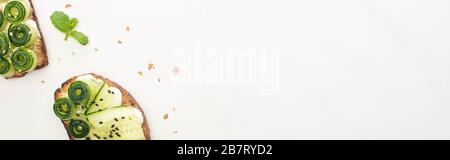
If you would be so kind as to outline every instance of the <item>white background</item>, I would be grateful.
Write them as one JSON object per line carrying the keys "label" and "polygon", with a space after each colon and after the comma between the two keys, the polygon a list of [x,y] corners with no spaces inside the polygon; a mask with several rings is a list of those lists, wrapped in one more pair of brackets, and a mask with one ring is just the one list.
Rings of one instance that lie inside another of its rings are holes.
{"label": "white background", "polygon": [[[224,0],[135,0],[117,1],[95,0],[34,0],[35,5],[47,45],[50,64],[47,68],[32,73],[24,78],[13,80],[0,80],[0,139],[68,139],[64,128],[52,111],[53,93],[64,81],[73,76],[90,72],[101,74],[117,82],[133,94],[146,112],[150,124],[152,138],[157,139],[450,139],[450,1],[446,0]],[[177,50],[192,50],[197,42],[201,42],[203,49],[245,49],[266,48],[279,50],[279,89],[275,94],[263,95],[255,85],[240,85],[176,84],[171,79],[173,66],[171,55]],[[52,26],[49,17],[54,10],[63,10],[71,16],[80,18],[79,30],[89,35],[91,42],[84,48],[72,40],[64,42],[64,36]],[[147,63],[155,63],[156,70],[147,71]],[[64,9],[66,3],[72,4],[72,8]],[[170,114],[167,120],[162,119],[165,113]],[[142,71],[145,76],[138,76],[137,71]],[[125,26],[130,26],[130,33],[125,30]]]}

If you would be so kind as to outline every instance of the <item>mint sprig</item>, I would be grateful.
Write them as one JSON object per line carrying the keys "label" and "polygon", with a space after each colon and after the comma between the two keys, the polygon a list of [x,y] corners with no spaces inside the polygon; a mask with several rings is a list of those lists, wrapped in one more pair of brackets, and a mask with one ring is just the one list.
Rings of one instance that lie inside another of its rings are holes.
{"label": "mint sprig", "polygon": [[87,45],[89,41],[89,38],[83,33],[75,30],[76,27],[78,23],[79,22],[77,18],[70,18],[68,15],[61,11],[56,11],[50,16],[53,25],[60,31],[64,33],[65,33],[65,40],[67,41],[69,37],[71,37],[78,41],[79,43],[83,45]]}

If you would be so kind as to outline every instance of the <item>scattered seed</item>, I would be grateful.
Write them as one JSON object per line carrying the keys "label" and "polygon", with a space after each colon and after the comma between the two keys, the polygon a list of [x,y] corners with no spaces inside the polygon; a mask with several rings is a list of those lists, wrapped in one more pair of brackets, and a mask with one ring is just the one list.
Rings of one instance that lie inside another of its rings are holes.
{"label": "scattered seed", "polygon": [[130,27],[128,26],[126,26],[126,31],[129,32],[130,31]]}
{"label": "scattered seed", "polygon": [[119,137],[120,137],[122,136],[118,133],[115,134]]}
{"label": "scattered seed", "polygon": [[120,121],[116,118],[113,119],[117,122]]}
{"label": "scattered seed", "polygon": [[101,139],[101,137],[94,133],[93,135],[98,139]]}
{"label": "scattered seed", "polygon": [[142,76],[145,74],[141,71],[138,71],[138,73],[141,77]]}
{"label": "scattered seed", "polygon": [[109,135],[110,138],[113,138],[113,135]]}
{"label": "scattered seed", "polygon": [[120,40],[118,40],[118,43],[120,44],[124,43]]}
{"label": "scattered seed", "polygon": [[121,119],[125,119],[125,117],[121,117]]}
{"label": "scattered seed", "polygon": [[101,101],[103,101],[103,99],[98,100]]}
{"label": "scattered seed", "polygon": [[115,128],[115,125],[112,125],[111,128]]}
{"label": "scattered seed", "polygon": [[66,10],[67,8],[71,8],[73,6],[70,4],[66,4],[65,6]]}
{"label": "scattered seed", "polygon": [[91,140],[91,138],[90,137],[86,137],[86,140]]}
{"label": "scattered seed", "polygon": [[108,139],[106,138],[108,137],[103,137],[104,140]]}
{"label": "scattered seed", "polygon": [[97,52],[100,50],[97,48],[93,49]]}
{"label": "scattered seed", "polygon": [[116,126],[115,130],[119,131],[121,130],[117,127]]}
{"label": "scattered seed", "polygon": [[151,71],[153,69],[155,69],[155,65],[150,63],[148,65],[148,70]]}
{"label": "scattered seed", "polygon": [[172,72],[174,75],[178,75],[180,71],[180,68],[175,66],[172,70]]}
{"label": "scattered seed", "polygon": [[100,120],[99,124],[103,124],[102,120],[101,122]]}
{"label": "scattered seed", "polygon": [[95,105],[98,107],[99,105],[96,103]]}

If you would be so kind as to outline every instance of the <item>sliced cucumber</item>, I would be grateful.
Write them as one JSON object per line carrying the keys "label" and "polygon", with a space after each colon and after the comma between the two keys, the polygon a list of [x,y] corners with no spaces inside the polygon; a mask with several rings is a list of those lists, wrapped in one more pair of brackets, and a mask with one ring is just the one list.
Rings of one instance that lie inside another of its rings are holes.
{"label": "sliced cucumber", "polygon": [[1,58],[0,59],[0,74],[1,76],[8,77],[14,75],[16,73],[15,69],[12,65],[7,59]]}
{"label": "sliced cucumber", "polygon": [[12,23],[19,23],[29,18],[31,14],[31,5],[29,1],[27,0],[12,0],[6,4],[3,10],[4,11],[4,15],[7,20]]}
{"label": "sliced cucumber", "polygon": [[143,118],[142,114],[138,109],[131,107],[114,107],[103,111],[92,114],[87,117],[92,127],[87,139],[94,140],[145,140],[144,131],[142,127],[143,123]]}
{"label": "sliced cucumber", "polygon": [[90,107],[86,113],[86,114],[90,114],[104,110],[112,107],[119,106],[122,104],[122,94],[120,90],[114,87],[110,87],[109,85],[105,84],[98,94],[94,102]]}
{"label": "sliced cucumber", "polygon": [[81,81],[87,84],[90,88],[90,92],[91,92],[88,103],[85,105],[86,109],[88,109],[91,104],[92,104],[96,97],[99,92],[103,86],[104,86],[105,82],[99,79],[96,79],[94,76],[90,75],[86,75],[77,78],[77,81]]}
{"label": "sliced cucumber", "polygon": [[16,71],[21,72],[28,72],[32,71],[36,68],[38,63],[38,59],[36,53],[33,51],[29,49],[23,48],[17,48],[12,54],[10,58],[10,60]]}

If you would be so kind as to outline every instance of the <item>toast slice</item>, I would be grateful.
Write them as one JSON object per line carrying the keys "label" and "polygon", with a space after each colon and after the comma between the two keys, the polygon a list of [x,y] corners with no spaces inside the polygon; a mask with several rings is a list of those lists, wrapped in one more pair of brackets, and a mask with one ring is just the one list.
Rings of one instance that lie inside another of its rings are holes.
{"label": "toast slice", "polygon": [[[141,126],[145,140],[150,140],[150,130],[144,112],[140,106],[130,93],[127,91],[122,87],[116,83],[108,79],[93,73],[89,73],[89,74],[82,75],[74,77],[68,80],[62,84],[60,88],[56,90],[54,95],[55,101],[60,98],[66,96],[67,98],[67,93],[71,84],[78,80],[80,77],[87,76],[91,76],[99,80],[100,80],[104,81],[106,85],[117,88],[121,92],[122,96],[121,106],[129,106],[134,108],[140,111],[140,114],[142,114],[143,120],[143,122]],[[80,140],[80,139],[75,137],[70,134],[69,129],[69,120],[62,120],[62,122],[68,133],[70,140]],[[95,140],[95,139],[99,140],[104,138],[107,139],[104,137],[89,137],[85,139],[81,139],[81,140]],[[100,112],[104,110],[99,110]],[[90,132],[96,132],[94,131],[90,130],[92,131]],[[109,109],[104,109],[107,110]],[[92,122],[87,122],[90,123]]]}
{"label": "toast slice", "polygon": [[[31,14],[29,19],[33,20],[36,24],[38,35],[37,39],[36,40],[32,46],[31,45],[30,49],[35,52],[38,60],[38,62],[35,70],[41,69],[45,67],[49,64],[48,60],[47,51],[44,38],[41,31],[38,19],[36,15],[34,6],[31,0],[26,0],[30,2],[31,8]],[[8,77],[4,77],[7,79],[11,79],[24,77],[28,72],[17,72],[13,75]]]}

